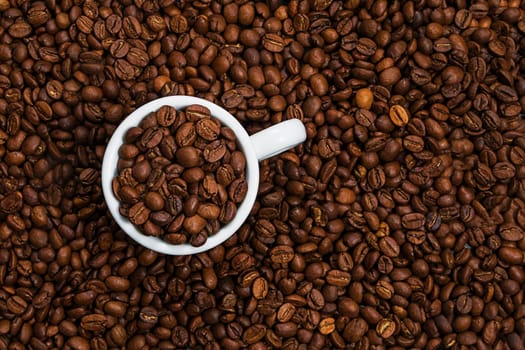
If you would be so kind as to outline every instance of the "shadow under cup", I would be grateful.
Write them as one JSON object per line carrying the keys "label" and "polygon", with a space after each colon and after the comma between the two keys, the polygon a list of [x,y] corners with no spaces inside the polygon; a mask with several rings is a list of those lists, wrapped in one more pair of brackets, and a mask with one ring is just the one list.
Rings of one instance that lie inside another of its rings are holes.
{"label": "shadow under cup", "polygon": [[[252,141],[244,128],[229,112],[213,103],[200,98],[189,96],[169,96],[152,101],[142,106],[129,115],[114,132],[107,146],[102,165],[102,187],[107,206],[113,217],[120,227],[134,240],[144,246],[160,253],[172,255],[189,255],[203,252],[213,248],[230,238],[240,227],[248,216],[254,204],[257,195],[259,183],[259,162]],[[224,125],[232,129],[236,135],[238,143],[246,158],[246,178],[248,185],[248,190],[244,199],[237,209],[237,213],[232,221],[222,227],[217,233],[210,235],[202,246],[195,247],[188,243],[173,245],[157,237],[144,235],[125,217],[120,214],[119,209],[120,204],[113,192],[112,182],[117,173],[118,151],[124,140],[125,133],[133,126],[137,126],[144,117],[166,105],[181,109],[194,104],[205,106],[210,110],[212,117],[216,118]]]}

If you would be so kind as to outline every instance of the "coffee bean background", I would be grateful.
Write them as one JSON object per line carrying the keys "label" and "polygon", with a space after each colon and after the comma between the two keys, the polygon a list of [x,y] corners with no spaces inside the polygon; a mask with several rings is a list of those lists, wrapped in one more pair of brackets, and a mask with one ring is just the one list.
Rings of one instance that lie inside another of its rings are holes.
{"label": "coffee bean background", "polygon": [[[524,349],[525,324],[525,236],[525,124],[522,113],[525,106],[525,5],[519,0],[417,0],[411,1],[363,0],[269,0],[265,2],[198,0],[46,1],[0,0],[0,349],[221,349],[337,349]],[[308,138],[304,145],[261,163],[259,197],[248,220],[230,240],[207,253],[183,257],[164,256],[142,248],[123,233],[108,214],[100,189],[100,167],[106,143],[119,122],[144,102],[174,94],[201,96],[226,108],[252,133],[285,119],[296,118],[304,122]]]}

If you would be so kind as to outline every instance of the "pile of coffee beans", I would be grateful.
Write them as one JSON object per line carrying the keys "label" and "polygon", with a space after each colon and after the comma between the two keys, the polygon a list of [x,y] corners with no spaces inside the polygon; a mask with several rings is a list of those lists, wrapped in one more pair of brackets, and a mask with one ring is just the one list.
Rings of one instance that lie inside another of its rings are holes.
{"label": "pile of coffee beans", "polygon": [[236,141],[236,136],[230,128],[221,125],[220,121],[212,117],[208,108],[200,105],[191,105],[180,111],[170,106],[163,106],[157,111],[149,114],[136,126],[126,131],[124,142],[119,149],[118,174],[113,180],[113,191],[120,203],[119,212],[126,217],[146,235],[158,237],[172,244],[189,243],[194,246],[202,246],[210,235],[214,234],[225,224],[229,223],[236,215],[237,207],[245,198],[248,188],[246,177],[246,159]]}
{"label": "pile of coffee beans", "polygon": [[[271,349],[437,349],[523,350],[525,335],[525,2],[518,0],[273,0],[258,1],[204,0],[0,0],[0,349]],[[261,163],[258,199],[245,224],[225,243],[203,254],[175,257],[150,252],[127,237],[111,219],[100,189],[100,166],[109,137],[124,118],[142,104],[158,97],[179,94],[203,97],[229,110],[251,134],[285,119],[301,119],[307,130],[307,141],[292,150]]]}

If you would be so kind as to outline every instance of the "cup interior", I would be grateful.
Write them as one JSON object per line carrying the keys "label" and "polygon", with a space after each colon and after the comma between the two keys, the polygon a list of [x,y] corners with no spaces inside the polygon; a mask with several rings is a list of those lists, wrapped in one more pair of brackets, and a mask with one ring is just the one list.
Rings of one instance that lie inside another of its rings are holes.
{"label": "cup interior", "polygon": [[[257,194],[259,182],[259,166],[255,151],[249,136],[240,123],[227,111],[214,103],[200,98],[189,96],[170,96],[157,99],[142,106],[129,115],[114,132],[107,146],[102,165],[102,188],[108,209],[119,226],[135,241],[148,248],[164,254],[175,255],[185,255],[194,254],[206,251],[222,243],[232,236],[245,220],[251,211]],[[119,209],[120,204],[113,192],[112,185],[113,178],[117,175],[118,151],[124,140],[124,136],[128,129],[139,124],[142,119],[150,113],[156,111],[163,106],[168,105],[180,110],[193,104],[197,104],[207,107],[211,112],[212,117],[216,118],[224,125],[232,129],[236,135],[238,143],[246,158],[246,178],[248,185],[248,190],[245,198],[242,203],[238,206],[236,215],[232,221],[225,225],[216,233],[208,237],[204,245],[195,247],[188,243],[177,245],[171,244],[157,237],[144,235],[125,217],[120,214]]]}

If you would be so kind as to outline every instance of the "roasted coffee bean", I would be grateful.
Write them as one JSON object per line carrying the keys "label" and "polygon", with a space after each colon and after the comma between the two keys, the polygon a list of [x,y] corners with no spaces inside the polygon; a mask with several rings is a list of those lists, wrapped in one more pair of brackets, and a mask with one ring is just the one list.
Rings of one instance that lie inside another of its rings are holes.
{"label": "roasted coffee bean", "polygon": [[335,319],[333,318],[329,317],[324,319],[319,323],[319,332],[324,335],[327,335],[333,333],[336,329]]}
{"label": "roasted coffee bean", "polygon": [[271,253],[271,258],[272,262],[281,264],[285,264],[288,263],[293,260],[294,256],[294,252],[292,248],[287,246],[277,246],[272,249],[270,255]]}
{"label": "roasted coffee bean", "polygon": [[385,318],[387,319],[383,319],[377,323],[376,330],[377,334],[381,337],[386,339],[390,337],[395,333],[396,329],[396,323],[391,319]]}
{"label": "roasted coffee bean", "polygon": [[268,294],[268,282],[262,277],[258,277],[260,278],[255,279],[252,285],[252,293],[255,299],[261,299],[265,298]]}
{"label": "roasted coffee bean", "polygon": [[356,93],[355,99],[356,103],[359,108],[362,108],[367,110],[371,108],[374,100],[374,98],[373,94],[371,90],[367,88],[359,89]]}
{"label": "roasted coffee bean", "polygon": [[182,33],[186,31],[188,27],[188,23],[187,18],[181,15],[176,15],[171,18],[169,23],[171,30],[175,33]]}
{"label": "roasted coffee bean", "polygon": [[149,218],[150,210],[145,206],[143,202],[139,202],[130,207],[128,213],[129,214],[127,214],[130,221],[135,225],[141,225],[145,223],[148,219]]}
{"label": "roasted coffee bean", "polygon": [[390,258],[394,258],[398,256],[400,252],[400,248],[397,242],[391,237],[383,237],[379,242],[380,251],[385,255]]}
{"label": "roasted coffee bean", "polygon": [[172,125],[177,119],[177,112],[175,109],[171,108],[168,106],[163,106],[157,111],[156,116],[158,125],[162,127],[168,127]]}
{"label": "roasted coffee bean", "polygon": [[106,329],[107,325],[107,319],[105,315],[97,314],[90,314],[92,315],[87,315],[83,317],[82,317],[80,325],[82,329],[89,331],[98,332],[102,332]]}
{"label": "roasted coffee bean", "polygon": [[117,276],[109,276],[105,281],[106,284],[109,289],[116,292],[123,292],[129,289],[130,285],[130,281],[125,278]]}
{"label": "roasted coffee bean", "polygon": [[24,21],[19,21],[15,23],[14,23],[10,26],[9,27],[8,31],[11,36],[15,38],[23,38],[28,36],[32,31],[31,25],[28,23]]}
{"label": "roasted coffee bean", "polygon": [[235,176],[233,167],[229,164],[222,164],[217,170],[217,182],[222,185],[224,186],[228,186],[234,180],[234,176]]}
{"label": "roasted coffee bean", "polygon": [[266,333],[266,328],[264,325],[260,324],[256,324],[256,325],[251,326],[247,329],[244,332],[242,338],[245,343],[250,344],[254,344],[263,339]]}
{"label": "roasted coffee bean", "polygon": [[284,323],[290,321],[293,317],[296,311],[296,307],[291,303],[283,303],[277,312],[277,318],[280,322]]}
{"label": "roasted coffee bean", "polygon": [[282,37],[276,34],[270,33],[264,35],[262,39],[262,44],[265,49],[271,52],[273,52],[277,53],[283,51],[285,45],[284,41]]}
{"label": "roasted coffee bean", "polygon": [[125,58],[128,53],[130,48],[129,44],[125,41],[121,39],[118,39],[113,42],[110,47],[110,52],[113,57],[118,58]]}
{"label": "roasted coffee bean", "polygon": [[216,140],[207,145],[206,146],[203,151],[203,156],[206,161],[210,163],[214,163],[220,161],[226,154],[227,150],[225,144],[219,140]]}
{"label": "roasted coffee bean", "polygon": [[411,213],[403,216],[401,220],[402,226],[407,229],[417,229],[423,227],[425,223],[425,219],[424,215],[417,213]]}
{"label": "roasted coffee bean", "polygon": [[141,309],[138,314],[138,327],[145,330],[152,329],[158,321],[158,312],[155,308],[148,306],[146,306]]}
{"label": "roasted coffee bean", "polygon": [[186,147],[192,145],[195,141],[197,136],[194,123],[190,122],[181,125],[177,130],[175,134],[175,140],[178,146],[181,147]]}
{"label": "roasted coffee bean", "polygon": [[394,125],[401,127],[406,125],[409,121],[409,115],[405,108],[403,106],[399,105],[393,105],[390,109],[389,113],[390,119]]}
{"label": "roasted coffee bean", "polygon": [[178,164],[186,168],[190,168],[195,167],[202,165],[202,151],[195,147],[191,146],[187,146],[185,147],[179,148],[176,152],[175,156]]}
{"label": "roasted coffee bean", "polygon": [[419,136],[415,135],[407,135],[403,140],[403,145],[406,150],[412,152],[417,153],[423,151],[424,149],[425,144],[424,143],[424,139]]}
{"label": "roasted coffee bean", "polygon": [[208,141],[213,141],[217,138],[220,131],[220,125],[211,118],[203,118],[199,120],[195,125],[195,129],[198,135]]}
{"label": "roasted coffee bean", "polygon": [[397,67],[389,67],[380,72],[379,79],[382,85],[387,86],[391,86],[397,83],[401,78],[401,72],[399,68]]}
{"label": "roasted coffee bean", "polygon": [[241,203],[244,198],[245,197],[248,190],[248,184],[246,180],[241,178],[242,179],[237,179],[232,182],[229,187],[229,198],[235,203]]}
{"label": "roasted coffee bean", "polygon": [[355,342],[359,341],[362,336],[367,332],[369,327],[367,323],[364,319],[360,318],[355,318],[349,322],[344,329],[343,336],[346,340],[351,342]]}
{"label": "roasted coffee bean", "polygon": [[17,315],[23,314],[26,310],[28,305],[26,301],[20,297],[16,295],[7,299],[6,305],[8,310],[14,314]]}

